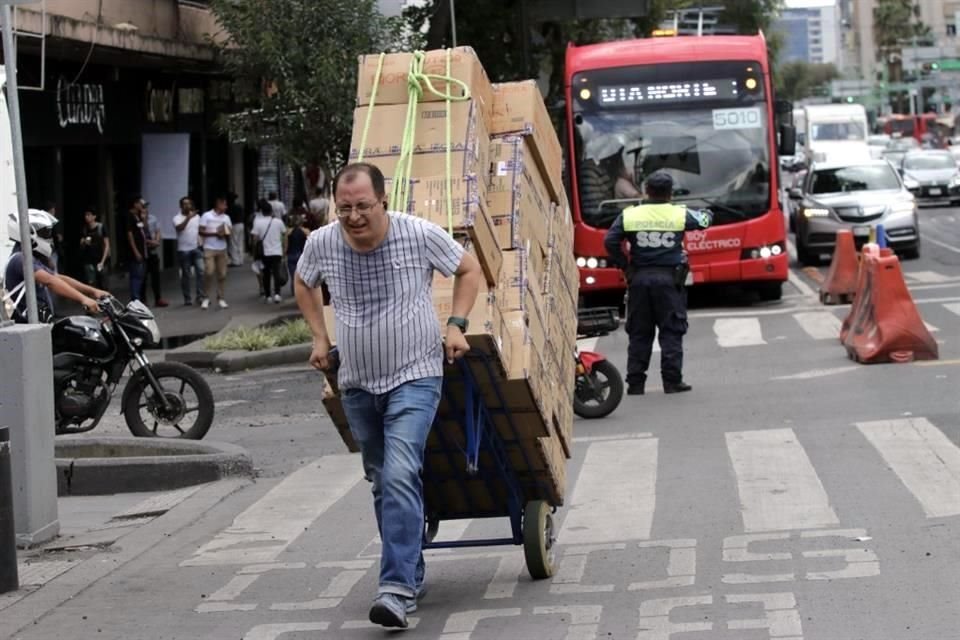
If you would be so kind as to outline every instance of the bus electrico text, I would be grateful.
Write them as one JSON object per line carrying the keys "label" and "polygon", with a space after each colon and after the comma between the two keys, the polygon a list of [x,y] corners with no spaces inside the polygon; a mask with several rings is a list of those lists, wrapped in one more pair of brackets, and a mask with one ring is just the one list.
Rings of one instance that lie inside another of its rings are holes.
{"label": "bus electrico text", "polygon": [[581,290],[588,304],[594,298],[621,294],[626,284],[620,271],[607,264],[603,240],[606,231],[624,208],[638,203],[644,177],[659,169],[667,170],[675,180],[674,202],[713,212],[714,224],[709,230],[686,232],[685,243],[691,266],[692,283],[741,283],[757,290],[764,300],[780,299],[788,273],[785,221],[778,196],[778,133],[781,147],[792,153],[796,136],[792,123],[792,104],[774,101],[765,39],[761,36],[713,36],[640,39],[569,48],[566,57],[566,133],[572,208],[575,226],[575,251],[581,274]]}

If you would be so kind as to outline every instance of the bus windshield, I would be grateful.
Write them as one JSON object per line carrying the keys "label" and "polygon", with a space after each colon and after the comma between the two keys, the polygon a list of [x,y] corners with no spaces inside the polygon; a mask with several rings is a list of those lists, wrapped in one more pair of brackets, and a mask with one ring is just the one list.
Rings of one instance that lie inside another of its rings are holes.
{"label": "bus windshield", "polygon": [[630,68],[631,86],[618,79],[596,82],[597,98],[581,99],[588,93],[581,91],[573,119],[575,164],[581,217],[588,226],[608,228],[624,208],[640,202],[643,180],[656,170],[665,170],[674,178],[674,201],[693,207],[712,210],[715,224],[729,224],[764,215],[771,209],[771,193],[769,125],[761,88],[754,81],[752,96],[741,89],[743,63],[737,63],[737,69],[729,69],[732,63],[685,63],[681,65],[660,65],[657,69],[661,76],[665,67],[684,66],[669,75],[674,78],[705,77],[689,72],[707,68],[707,77],[715,80],[655,84],[644,82],[648,67]]}

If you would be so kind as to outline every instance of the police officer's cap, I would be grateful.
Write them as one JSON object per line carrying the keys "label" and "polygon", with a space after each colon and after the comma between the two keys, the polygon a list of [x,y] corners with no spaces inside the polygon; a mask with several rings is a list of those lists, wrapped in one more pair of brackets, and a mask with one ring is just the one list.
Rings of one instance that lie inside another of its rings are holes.
{"label": "police officer's cap", "polygon": [[670,195],[673,191],[673,179],[670,174],[663,170],[659,170],[648,176],[645,182],[647,190],[659,194]]}

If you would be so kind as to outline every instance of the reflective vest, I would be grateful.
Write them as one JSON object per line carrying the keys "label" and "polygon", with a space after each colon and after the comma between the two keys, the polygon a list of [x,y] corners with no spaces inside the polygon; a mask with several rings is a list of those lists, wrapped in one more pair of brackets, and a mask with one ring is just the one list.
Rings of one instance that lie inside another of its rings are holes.
{"label": "reflective vest", "polygon": [[632,233],[647,231],[664,231],[683,232],[685,228],[687,211],[685,206],[668,203],[652,203],[648,204],[642,204],[627,208],[623,212],[623,227],[625,232]]}

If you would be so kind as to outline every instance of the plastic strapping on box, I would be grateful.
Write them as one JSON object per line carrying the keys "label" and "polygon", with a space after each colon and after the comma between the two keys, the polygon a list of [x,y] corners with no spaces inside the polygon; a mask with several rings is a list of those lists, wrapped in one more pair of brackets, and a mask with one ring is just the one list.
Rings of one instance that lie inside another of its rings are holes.
{"label": "plastic strapping on box", "polygon": [[[452,50],[447,50],[447,58],[446,75],[425,74],[423,70],[426,55],[423,51],[413,52],[408,77],[408,101],[406,118],[391,197],[391,203],[407,203],[409,196],[408,191],[411,177],[416,131],[417,108],[424,90],[445,99],[447,107],[446,138],[446,156],[448,223],[448,230],[452,234],[452,222],[453,218],[452,199],[451,140],[452,136],[451,105],[452,101],[468,101],[471,97],[469,86],[464,82],[451,76],[451,62]],[[459,85],[463,93],[460,97],[452,95],[450,88],[451,84]],[[434,80],[445,83],[445,91],[438,90],[433,84]]]}
{"label": "plastic strapping on box", "polygon": [[375,74],[371,95],[364,126],[361,137],[361,140],[357,162],[362,162],[363,160],[369,128],[371,123],[378,90],[384,62],[386,54],[382,52],[379,55],[377,68]]}

